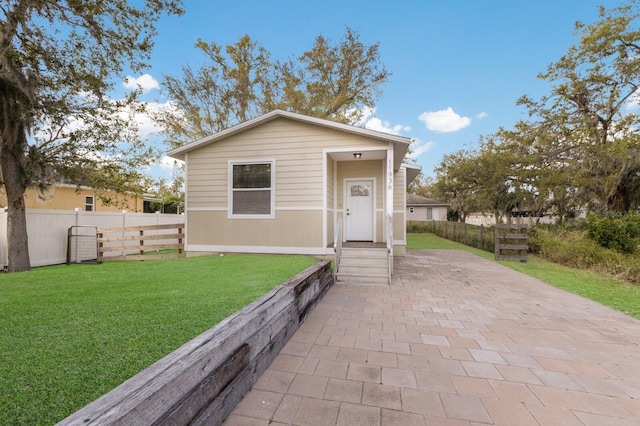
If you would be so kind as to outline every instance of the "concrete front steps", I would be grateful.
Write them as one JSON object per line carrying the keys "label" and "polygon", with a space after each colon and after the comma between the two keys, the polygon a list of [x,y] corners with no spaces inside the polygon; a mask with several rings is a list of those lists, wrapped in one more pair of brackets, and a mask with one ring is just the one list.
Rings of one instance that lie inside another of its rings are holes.
{"label": "concrete front steps", "polygon": [[390,284],[390,277],[388,251],[386,248],[347,248],[343,247],[336,275],[336,280],[338,283],[369,284]]}

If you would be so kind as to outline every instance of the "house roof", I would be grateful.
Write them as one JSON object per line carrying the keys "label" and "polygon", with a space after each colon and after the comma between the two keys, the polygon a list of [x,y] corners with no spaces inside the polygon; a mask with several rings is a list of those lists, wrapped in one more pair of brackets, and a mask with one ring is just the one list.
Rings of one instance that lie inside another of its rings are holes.
{"label": "house roof", "polygon": [[177,159],[184,160],[185,154],[201,147],[221,140],[244,131],[261,125],[279,118],[284,118],[315,125],[361,136],[382,141],[393,143],[394,147],[394,169],[398,170],[402,162],[411,142],[410,138],[362,128],[304,115],[281,110],[275,110],[239,124],[214,134],[200,139],[169,151],[168,155]]}
{"label": "house roof", "polygon": [[422,169],[422,167],[418,165],[414,164],[404,164],[404,166],[406,170],[406,182],[407,186],[418,176]]}
{"label": "house roof", "polygon": [[451,204],[436,200],[414,194],[407,193],[406,200],[406,205],[412,207],[426,206],[431,207],[447,207]]}

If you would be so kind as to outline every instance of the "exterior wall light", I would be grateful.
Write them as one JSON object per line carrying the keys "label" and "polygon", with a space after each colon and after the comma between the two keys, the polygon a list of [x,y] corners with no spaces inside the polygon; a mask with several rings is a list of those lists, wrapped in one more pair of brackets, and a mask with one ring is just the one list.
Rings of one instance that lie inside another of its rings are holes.
{"label": "exterior wall light", "polygon": [[362,155],[362,153],[361,152],[357,152],[353,154],[355,160],[356,159],[360,159]]}

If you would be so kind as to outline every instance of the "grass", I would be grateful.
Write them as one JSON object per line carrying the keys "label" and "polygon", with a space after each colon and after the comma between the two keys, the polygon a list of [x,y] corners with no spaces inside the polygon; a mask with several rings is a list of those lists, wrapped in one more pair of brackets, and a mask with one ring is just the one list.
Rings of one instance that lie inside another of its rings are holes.
{"label": "grass", "polygon": [[[587,298],[636,318],[640,320],[640,286],[626,283],[606,275],[584,270],[576,269],[560,265],[529,255],[527,263],[508,261],[496,261],[501,264],[555,286]],[[409,233],[407,237],[407,249],[451,249],[464,250],[490,260],[494,261],[494,254],[444,239],[430,233]]]}
{"label": "grass", "polygon": [[40,268],[24,273],[0,274],[0,419],[2,424],[51,424],[59,421],[121,383],[295,274],[316,262],[313,258],[301,256],[263,256],[231,255],[222,257],[200,257],[139,262],[110,262],[99,265],[64,265]]}

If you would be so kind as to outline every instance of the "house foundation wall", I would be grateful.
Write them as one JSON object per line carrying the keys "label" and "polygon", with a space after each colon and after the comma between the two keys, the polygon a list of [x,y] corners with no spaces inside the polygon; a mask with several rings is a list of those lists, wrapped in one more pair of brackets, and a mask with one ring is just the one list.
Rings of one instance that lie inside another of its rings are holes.
{"label": "house foundation wall", "polygon": [[[302,248],[323,247],[323,214],[321,210],[276,210],[275,219],[228,219],[226,210],[222,211],[188,211],[187,241],[188,247],[198,246],[243,247],[298,247]],[[224,223],[224,227],[219,225]]]}

